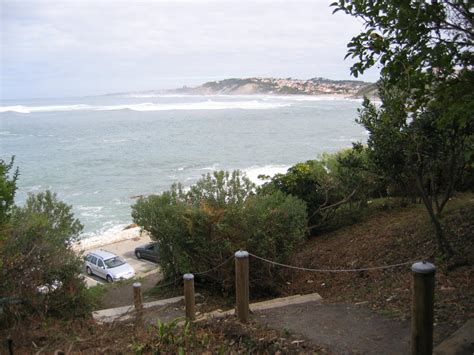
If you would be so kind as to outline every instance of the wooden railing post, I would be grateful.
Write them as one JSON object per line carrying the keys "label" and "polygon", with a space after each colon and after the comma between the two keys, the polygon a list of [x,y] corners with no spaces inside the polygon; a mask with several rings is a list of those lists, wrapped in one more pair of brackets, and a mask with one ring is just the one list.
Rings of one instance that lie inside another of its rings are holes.
{"label": "wooden railing post", "polygon": [[184,286],[185,309],[186,320],[194,320],[195,316],[195,303],[194,280],[194,275],[189,273],[183,274]]}
{"label": "wooden railing post", "polygon": [[133,288],[134,304],[135,312],[139,315],[142,313],[143,309],[143,300],[141,287],[141,283],[140,282],[137,282],[133,283]]}
{"label": "wooden railing post", "polygon": [[242,251],[242,250],[235,253],[235,261],[236,283],[236,307],[237,313],[239,320],[243,323],[247,323],[249,319],[249,255],[247,251]]}
{"label": "wooden railing post", "polygon": [[412,319],[412,355],[423,355],[432,354],[433,346],[433,327],[434,305],[435,266],[432,264],[424,261],[418,262],[412,265],[413,279]]}

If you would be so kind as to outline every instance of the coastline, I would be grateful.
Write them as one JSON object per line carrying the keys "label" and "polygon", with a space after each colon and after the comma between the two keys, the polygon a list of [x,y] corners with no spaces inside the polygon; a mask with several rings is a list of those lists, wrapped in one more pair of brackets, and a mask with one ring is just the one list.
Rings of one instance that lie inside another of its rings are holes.
{"label": "coastline", "polygon": [[136,246],[147,243],[152,242],[148,234],[144,232],[142,232],[138,226],[136,227],[128,228],[126,227],[122,230],[118,232],[114,233],[109,233],[88,238],[81,239],[74,244],[72,248],[75,252],[79,253],[83,253],[91,250],[114,244],[129,242],[126,244],[132,244]]}

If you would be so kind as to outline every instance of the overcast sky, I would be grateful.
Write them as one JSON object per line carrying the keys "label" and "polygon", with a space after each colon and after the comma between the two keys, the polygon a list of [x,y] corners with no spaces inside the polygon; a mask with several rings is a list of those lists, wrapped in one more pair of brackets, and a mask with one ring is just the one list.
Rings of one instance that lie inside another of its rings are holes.
{"label": "overcast sky", "polygon": [[[195,0],[117,0],[1,0],[1,6],[1,64],[1,81],[0,96],[5,99],[18,98],[77,96],[117,92],[193,86],[207,81],[233,77],[268,76],[306,79],[319,76],[335,79],[350,79],[350,61],[344,59],[348,40],[360,31],[361,23],[343,14],[332,15],[331,0],[293,1],[241,0],[235,1],[217,0],[213,1]],[[376,81],[377,69],[362,77],[368,81]]]}

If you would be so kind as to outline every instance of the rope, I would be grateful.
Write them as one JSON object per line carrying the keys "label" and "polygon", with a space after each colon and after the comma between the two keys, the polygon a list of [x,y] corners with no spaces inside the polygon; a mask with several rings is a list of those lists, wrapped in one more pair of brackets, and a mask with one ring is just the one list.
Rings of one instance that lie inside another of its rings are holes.
{"label": "rope", "polygon": [[353,269],[316,269],[300,267],[284,264],[269,260],[258,256],[251,253],[249,255],[255,258],[271,264],[292,269],[303,271],[317,272],[324,273],[329,273],[352,272],[358,272],[376,270],[386,269],[393,268],[406,265],[412,264],[416,261],[409,261],[401,263],[389,265],[372,267]]}
{"label": "rope", "polygon": [[165,284],[159,284],[156,286],[160,287],[164,287],[163,288],[171,285],[175,285],[177,281],[181,279],[181,277],[177,278],[175,280]]}
{"label": "rope", "polygon": [[[221,267],[227,263],[232,259],[234,258],[234,255],[232,255],[220,264],[208,270],[200,272],[194,273],[191,274],[195,275],[204,275],[209,273]],[[160,284],[157,286],[162,287],[166,287],[175,284],[179,279],[180,281],[182,277],[179,277],[175,279],[175,280],[165,284]]]}
{"label": "rope", "polygon": [[230,257],[225,260],[225,261],[218,265],[206,271],[201,272],[193,273],[193,275],[203,275],[215,270],[219,268],[224,265],[232,259],[234,258],[234,255],[231,255]]}

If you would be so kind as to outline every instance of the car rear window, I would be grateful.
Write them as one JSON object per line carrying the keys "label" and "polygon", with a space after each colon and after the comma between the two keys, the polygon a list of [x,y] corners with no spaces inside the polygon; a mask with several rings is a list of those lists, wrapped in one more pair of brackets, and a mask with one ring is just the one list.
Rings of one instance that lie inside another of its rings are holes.
{"label": "car rear window", "polygon": [[97,264],[97,257],[96,256],[92,256],[91,259],[91,263],[95,265]]}
{"label": "car rear window", "polygon": [[115,257],[110,259],[104,260],[104,261],[108,268],[114,268],[122,265],[125,264],[125,261],[121,258],[117,256]]}

